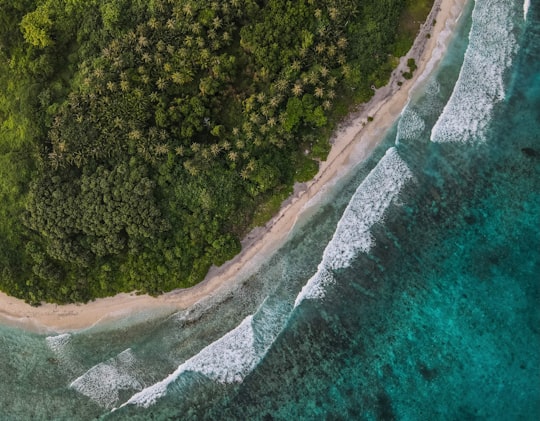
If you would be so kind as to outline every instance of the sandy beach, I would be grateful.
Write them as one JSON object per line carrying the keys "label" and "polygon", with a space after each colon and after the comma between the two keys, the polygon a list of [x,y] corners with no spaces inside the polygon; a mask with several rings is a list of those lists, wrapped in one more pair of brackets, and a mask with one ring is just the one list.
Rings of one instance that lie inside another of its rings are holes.
{"label": "sandy beach", "polygon": [[[191,288],[173,291],[156,298],[145,295],[127,294],[96,300],[87,304],[72,304],[66,305],[44,304],[39,307],[33,307],[19,300],[0,293],[0,323],[42,333],[57,333],[84,329],[106,322],[118,320],[137,313],[165,315],[190,307],[210,297],[222,294],[244,279],[283,244],[301,213],[321,196],[325,189],[356,164],[367,157],[381,139],[385,131],[391,127],[404,108],[414,87],[424,79],[440,59],[466,0],[436,0],[432,11],[423,25],[409,54],[403,58],[386,86],[377,90],[369,102],[360,106],[338,128],[331,139],[332,148],[327,160],[321,164],[318,175],[311,181],[297,186],[294,195],[285,202],[278,214],[263,227],[254,230],[242,241],[243,249],[238,256],[219,268],[212,268],[203,282]],[[404,80],[400,73],[408,70],[406,63],[408,58],[414,58],[418,67],[412,80]],[[368,122],[368,116],[374,119]]]}

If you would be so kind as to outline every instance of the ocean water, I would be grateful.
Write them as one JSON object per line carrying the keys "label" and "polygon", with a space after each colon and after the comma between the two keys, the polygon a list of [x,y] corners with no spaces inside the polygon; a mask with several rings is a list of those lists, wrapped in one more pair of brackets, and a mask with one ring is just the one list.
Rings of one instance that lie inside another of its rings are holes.
{"label": "ocean water", "polygon": [[209,299],[186,311],[167,315],[145,314],[81,331],[56,335],[35,334],[0,326],[0,420],[202,420],[540,420],[540,6],[537,2],[501,0],[470,1],[441,63],[418,87],[402,115],[372,155],[343,178],[297,224],[284,246],[255,272],[220,296]]}

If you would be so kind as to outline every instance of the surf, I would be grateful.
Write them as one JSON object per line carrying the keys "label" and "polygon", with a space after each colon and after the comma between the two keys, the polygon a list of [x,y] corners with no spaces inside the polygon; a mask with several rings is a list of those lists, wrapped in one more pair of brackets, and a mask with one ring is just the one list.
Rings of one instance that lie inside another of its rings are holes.
{"label": "surf", "polygon": [[493,108],[506,97],[504,80],[505,74],[510,67],[518,45],[514,32],[515,8],[510,2],[501,0],[476,2],[472,15],[472,24],[469,36],[469,43],[458,79],[451,96],[438,120],[432,130],[430,138],[432,142],[455,142],[464,143],[485,142],[487,126],[492,116]]}
{"label": "surf", "polygon": [[375,241],[370,231],[374,224],[383,220],[386,209],[393,203],[404,185],[413,178],[412,172],[399,155],[395,147],[390,147],[384,156],[357,189],[344,212],[331,240],[324,251],[322,260],[314,276],[308,280],[295,300],[295,307],[299,306],[305,299],[319,299],[325,296],[327,286],[334,282],[333,271],[347,267],[357,254],[361,252],[369,252]]}

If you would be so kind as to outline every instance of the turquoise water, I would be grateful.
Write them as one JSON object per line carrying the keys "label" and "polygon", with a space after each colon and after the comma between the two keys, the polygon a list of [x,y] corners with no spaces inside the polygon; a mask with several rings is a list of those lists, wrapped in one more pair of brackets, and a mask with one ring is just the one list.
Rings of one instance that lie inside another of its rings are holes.
{"label": "turquoise water", "polygon": [[506,0],[491,0],[469,5],[443,62],[418,91],[397,123],[371,157],[340,182],[294,231],[283,248],[255,274],[221,298],[202,303],[189,311],[163,316],[142,315],[119,324],[99,326],[80,332],[49,337],[0,326],[0,420],[183,419],[474,420],[540,420],[540,122],[540,7],[533,1],[524,21],[523,3]]}

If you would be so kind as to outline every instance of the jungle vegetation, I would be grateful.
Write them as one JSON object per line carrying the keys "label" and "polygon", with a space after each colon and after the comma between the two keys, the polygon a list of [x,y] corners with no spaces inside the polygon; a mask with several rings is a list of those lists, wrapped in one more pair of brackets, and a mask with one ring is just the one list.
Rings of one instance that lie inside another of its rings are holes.
{"label": "jungle vegetation", "polygon": [[82,302],[128,290],[154,294],[199,283],[212,265],[221,265],[240,251],[240,240],[254,225],[266,222],[290,193],[294,182],[312,179],[329,150],[329,133],[351,106],[370,99],[373,86],[384,85],[399,56],[405,54],[433,1],[393,0],[0,0],[0,290],[34,304],[42,302]]}

